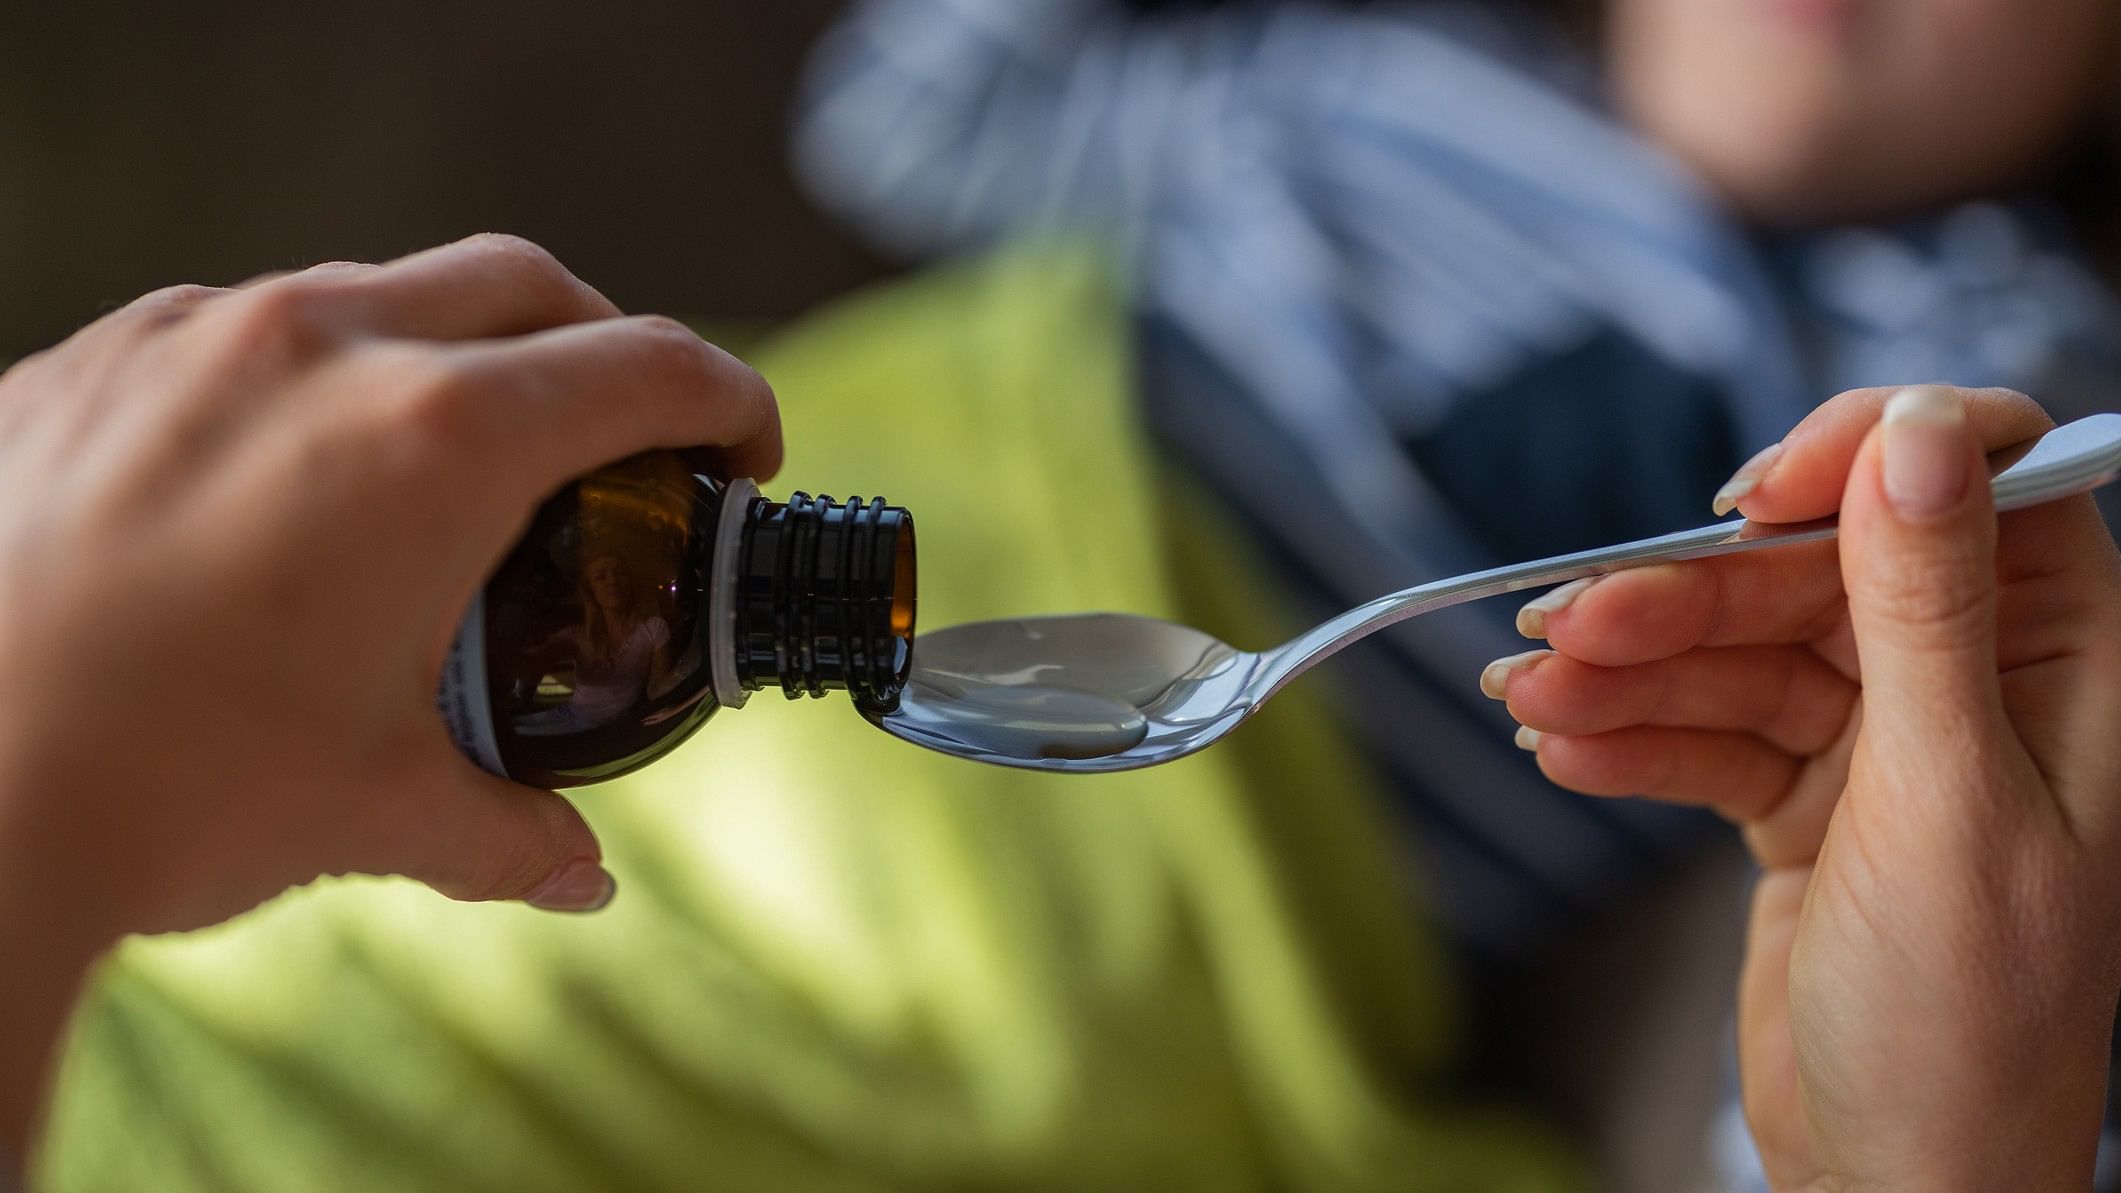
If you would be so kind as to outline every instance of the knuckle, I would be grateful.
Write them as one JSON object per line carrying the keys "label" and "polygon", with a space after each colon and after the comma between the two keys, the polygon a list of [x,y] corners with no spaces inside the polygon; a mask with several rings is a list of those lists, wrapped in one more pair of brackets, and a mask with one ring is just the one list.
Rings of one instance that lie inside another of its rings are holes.
{"label": "knuckle", "polygon": [[1896,625],[1921,628],[1932,634],[1959,636],[1993,628],[1995,616],[1995,594],[1993,585],[1969,582],[1966,563],[1958,561],[1926,560],[1903,565],[1864,577],[1858,591],[1871,617]]}
{"label": "knuckle", "polygon": [[689,327],[675,319],[661,315],[629,316],[625,321],[625,334],[632,339],[643,369],[685,387],[721,388],[727,384],[726,368],[717,351]]}
{"label": "knuckle", "polygon": [[624,317],[623,334],[632,337],[644,368],[686,385],[747,407],[772,404],[774,395],[760,373],[701,337],[691,326],[666,315],[653,314]]}
{"label": "knuckle", "polygon": [[673,318],[663,315],[629,316],[626,321],[630,333],[638,337],[649,350],[661,354],[672,365],[694,371],[704,371],[712,366],[712,348],[688,326]]}
{"label": "knuckle", "polygon": [[1833,396],[1824,406],[1838,406],[1848,404],[1853,404],[1860,407],[1874,404],[1879,407],[1902,387],[1898,386],[1867,386],[1842,391]]}
{"label": "knuckle", "polygon": [[1680,660],[1666,659],[1648,664],[1636,673],[1638,681],[1633,690],[1627,711],[1632,714],[1629,719],[1635,723],[1655,723],[1672,714],[1682,692],[1677,680]]}
{"label": "knuckle", "polygon": [[542,246],[527,238],[513,233],[498,231],[483,231],[468,236],[463,243],[469,246],[498,254],[545,255],[545,251]]}
{"label": "knuckle", "polygon": [[425,354],[417,364],[407,365],[391,413],[392,431],[418,446],[448,452],[458,451],[478,438],[493,385],[483,372],[436,354]]}
{"label": "knuckle", "polygon": [[318,351],[330,338],[327,294],[312,283],[306,284],[297,279],[287,279],[244,294],[230,305],[224,328],[230,350],[244,355],[263,354],[302,356]]}
{"label": "knuckle", "polygon": [[381,342],[363,349],[359,383],[369,396],[360,412],[346,422],[343,429],[372,464],[390,474],[417,475],[431,472],[437,464],[460,466],[467,452],[475,451],[491,383],[484,375],[444,352],[426,347]]}
{"label": "knuckle", "polygon": [[178,284],[150,291],[122,307],[101,324],[134,333],[150,332],[181,320],[206,303],[230,292],[221,288],[196,284]]}
{"label": "knuckle", "polygon": [[1807,687],[1799,656],[1792,652],[1783,651],[1767,657],[1770,667],[1768,675],[1756,683],[1748,685],[1747,691],[1754,704],[1750,721],[1766,729],[1771,739],[1788,740],[1791,726],[1801,726],[1817,706]]}
{"label": "knuckle", "polygon": [[1687,777],[1684,770],[1684,761],[1680,749],[1664,748],[1649,752],[1640,762],[1640,782],[1624,785],[1635,787],[1645,792],[1670,794],[1684,790],[1683,780]]}
{"label": "knuckle", "polygon": [[163,287],[145,294],[130,304],[133,308],[151,311],[173,308],[187,308],[227,293],[225,289],[199,284],[188,283]]}
{"label": "knuckle", "polygon": [[537,891],[574,858],[595,850],[594,840],[580,841],[581,833],[569,831],[568,822],[572,817],[560,797],[532,790],[519,796],[527,802],[527,818],[493,822],[476,836],[477,847],[458,859],[458,872],[444,892],[459,900],[480,901],[523,899]]}
{"label": "knuckle", "polygon": [[477,234],[466,241],[467,246],[501,263],[531,274],[566,275],[567,271],[554,254],[535,242],[512,233],[489,232]]}
{"label": "knuckle", "polygon": [[526,289],[559,308],[579,311],[588,309],[593,291],[570,271],[553,253],[533,241],[513,234],[493,232],[479,234],[467,240],[466,245],[481,255],[495,274],[506,279],[508,284]]}
{"label": "knuckle", "polygon": [[628,322],[642,335],[657,339],[667,340],[676,345],[682,345],[691,351],[703,353],[708,345],[691,327],[672,317],[660,314],[645,314],[628,317]]}
{"label": "knuckle", "polygon": [[512,850],[508,856],[486,859],[483,866],[466,869],[438,887],[450,898],[465,902],[485,902],[523,898],[537,889],[550,867],[550,860],[526,850]]}
{"label": "knuckle", "polygon": [[21,357],[11,364],[0,368],[0,383],[26,386],[31,379],[41,376],[54,368],[62,349],[58,346],[35,351]]}

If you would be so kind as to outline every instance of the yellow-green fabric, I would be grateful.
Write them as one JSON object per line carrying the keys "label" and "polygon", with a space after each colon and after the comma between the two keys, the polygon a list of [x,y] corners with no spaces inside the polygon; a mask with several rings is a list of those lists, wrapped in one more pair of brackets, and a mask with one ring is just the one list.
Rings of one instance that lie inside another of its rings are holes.
{"label": "yellow-green fabric", "polygon": [[[1157,771],[1083,779],[1012,772],[932,756],[875,733],[840,700],[790,703],[769,692],[720,717],[676,756],[631,779],[577,793],[622,883],[611,911],[572,919],[512,906],[455,906],[405,882],[320,883],[214,932],[130,943],[106,968],[74,1029],[37,1186],[60,1193],[784,1190],[1315,1190],[1528,1191],[1578,1188],[1575,1167],[1543,1137],[1500,1115],[1449,1104],[1438,1090],[1452,1040],[1445,979],[1407,909],[1398,857],[1342,744],[1299,688],[1224,746]],[[953,267],[845,301],[754,353],[782,397],[792,452],[776,489],[881,492],[916,511],[923,623],[1105,607],[1173,616],[1262,644],[1283,626],[1203,511],[1163,483],[1134,420],[1120,310],[1092,253],[1046,248]]]}

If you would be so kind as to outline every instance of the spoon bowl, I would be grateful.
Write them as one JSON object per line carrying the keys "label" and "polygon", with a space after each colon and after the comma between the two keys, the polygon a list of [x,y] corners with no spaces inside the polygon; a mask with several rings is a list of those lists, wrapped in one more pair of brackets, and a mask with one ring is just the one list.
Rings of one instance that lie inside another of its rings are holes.
{"label": "spoon bowl", "polygon": [[918,745],[974,760],[1035,769],[1093,772],[1132,769],[1197,751],[1235,728],[1252,711],[1248,697],[1266,656],[1237,649],[1198,629],[1146,617],[1100,613],[975,623],[947,628],[921,637],[913,674],[895,710],[869,715],[886,731]]}
{"label": "spoon bowl", "polygon": [[[1355,641],[1408,618],[1469,601],[1651,564],[1832,539],[1835,518],[1795,524],[1755,524],[1743,520],[1441,580],[1377,598],[1266,652],[1243,651],[1197,629],[1153,618],[1105,613],[979,622],[922,634],[916,646],[913,672],[896,708],[864,712],[885,732],[930,749],[983,762],[1036,770],[1094,774],[1153,766],[1195,753],[1226,736],[1294,678]],[[2090,491],[2121,476],[2121,414],[2100,414],[2054,429],[1992,481],[1996,508],[2005,512]]]}

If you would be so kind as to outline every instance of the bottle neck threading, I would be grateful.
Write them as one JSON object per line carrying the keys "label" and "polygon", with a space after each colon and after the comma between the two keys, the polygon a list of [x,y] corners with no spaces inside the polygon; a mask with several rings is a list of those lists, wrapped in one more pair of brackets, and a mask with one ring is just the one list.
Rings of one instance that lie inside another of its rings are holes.
{"label": "bottle neck threading", "polygon": [[844,688],[864,708],[894,708],[910,674],[916,599],[914,532],[910,513],[878,499],[839,502],[798,492],[783,504],[754,498],[740,520],[734,584],[732,644],[736,677],[746,692],[777,684],[790,699]]}

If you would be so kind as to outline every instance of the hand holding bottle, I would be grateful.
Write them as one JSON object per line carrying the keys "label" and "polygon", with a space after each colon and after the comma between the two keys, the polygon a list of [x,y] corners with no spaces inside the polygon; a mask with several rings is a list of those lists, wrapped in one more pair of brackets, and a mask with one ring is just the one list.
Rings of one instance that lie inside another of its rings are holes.
{"label": "hand holding bottle", "polygon": [[2084,1188],[2088,1183],[2104,1093],[2121,932],[2121,594],[2121,560],[2088,497],[2009,514],[1999,539],[1981,452],[2028,440],[2050,424],[2022,395],[1923,387],[1844,394],[1745,469],[1725,493],[1757,521],[1799,521],[1841,510],[1839,542],[1644,569],[1565,589],[1531,604],[1520,626],[1554,648],[1498,663],[1482,681],[1528,728],[1521,736],[1554,781],[1589,794],[1637,794],[1706,805],[1739,823],[1760,865],[1739,1002],[1745,1109],[1775,1188]]}
{"label": "hand holding bottle", "polygon": [[757,374],[666,318],[628,318],[531,243],[485,235],[385,265],[332,264],[230,290],[185,286],[150,294],[0,376],[0,672],[0,970],[0,1144],[22,1144],[44,1054],[87,964],[122,933],[190,928],[220,921],[321,874],[408,874],[457,899],[523,899],[555,909],[592,909],[612,894],[594,836],[566,800],[485,774],[454,748],[434,708],[439,663],[465,608],[540,501],[572,476],[652,446],[720,445],[730,475],[769,474],[781,456],[774,398]]}

